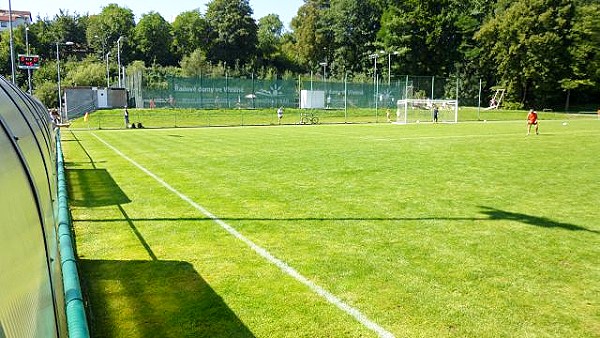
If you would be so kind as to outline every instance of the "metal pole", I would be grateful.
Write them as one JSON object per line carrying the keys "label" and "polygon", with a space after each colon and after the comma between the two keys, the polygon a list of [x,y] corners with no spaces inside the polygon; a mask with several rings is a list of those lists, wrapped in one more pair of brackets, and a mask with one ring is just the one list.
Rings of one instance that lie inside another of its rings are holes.
{"label": "metal pole", "polygon": [[56,42],[56,48],[57,64],[57,68],[58,88],[58,97],[59,109],[59,113],[62,118],[62,106],[61,89],[61,85],[60,66],[59,47],[59,42]]}
{"label": "metal pole", "polygon": [[107,90],[110,86],[110,79],[109,64],[109,60],[110,50],[107,54],[106,52],[106,65],[107,83]]}
{"label": "metal pole", "polygon": [[348,73],[346,72],[344,80],[344,123],[347,123],[347,98],[348,90],[347,85],[348,77]]}
{"label": "metal pole", "polygon": [[391,52],[388,52],[388,87],[390,86],[391,82]]}
{"label": "metal pole", "polygon": [[458,113],[459,95],[459,75],[457,72],[456,87],[456,98],[455,115],[455,123],[459,122],[458,121]]}
{"label": "metal pole", "polygon": [[[58,95],[59,109],[59,113],[61,117],[61,119],[65,117],[67,117],[61,121],[63,122],[67,121],[68,116],[65,112],[65,116],[62,115],[62,104],[61,85],[60,64],[59,47],[59,43],[57,40],[56,45],[57,66],[58,88]],[[65,45],[70,46],[74,44],[73,42],[68,41],[64,43]]]}
{"label": "metal pole", "polygon": [[324,99],[326,100],[325,104],[326,108],[329,108],[329,96],[327,90],[327,72],[326,74],[327,60],[324,64],[324,86],[326,98]]}
{"label": "metal pole", "polygon": [[377,83],[377,53],[375,53],[374,56],[374,76],[373,74],[374,82],[374,91]]}
{"label": "metal pole", "polygon": [[227,62],[225,60],[224,62],[225,80],[225,87],[226,95],[227,107],[230,108],[229,97],[228,80],[227,66]]}
{"label": "metal pole", "polygon": [[327,100],[328,95],[327,92],[327,75],[326,73],[327,61],[323,62],[321,62],[320,65],[322,65],[324,70],[323,71],[324,92],[326,97],[325,96],[326,102],[326,108],[329,108]]}
{"label": "metal pole", "polygon": [[405,88],[405,106],[404,108],[405,114],[404,113],[405,118],[405,123],[407,123],[408,103],[408,87],[409,77],[410,76],[406,75]]}
{"label": "metal pole", "polygon": [[121,75],[121,67],[120,48],[120,42],[123,37],[121,35],[117,40],[117,53],[118,71],[118,87],[121,88],[122,88]]}
{"label": "metal pole", "polygon": [[10,47],[11,68],[12,79],[12,83],[15,84],[16,80],[15,79],[15,63],[13,39],[13,33],[12,16],[12,12],[11,1],[9,0],[9,31],[10,37],[9,35]]}
{"label": "metal pole", "polygon": [[376,123],[378,123],[378,108],[379,90],[378,86],[379,82],[377,76],[376,77],[376,82],[375,93],[376,91],[375,97],[375,101],[376,119]]}
{"label": "metal pole", "polygon": [[[32,92],[31,73],[31,69],[28,68],[27,70],[28,74],[28,92],[31,96]],[[30,51],[28,39],[28,35],[29,27],[27,26],[25,30],[26,43],[26,47],[27,55],[31,54],[30,53]]]}
{"label": "metal pole", "polygon": [[482,80],[480,77],[479,81],[479,85],[478,102],[478,120],[480,120],[481,101],[482,84]]}

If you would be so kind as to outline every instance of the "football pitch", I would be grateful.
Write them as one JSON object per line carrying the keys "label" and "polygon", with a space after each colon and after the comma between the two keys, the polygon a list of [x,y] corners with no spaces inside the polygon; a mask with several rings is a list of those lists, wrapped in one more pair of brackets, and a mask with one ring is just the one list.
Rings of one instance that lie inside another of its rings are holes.
{"label": "football pitch", "polygon": [[600,120],[541,121],[540,134],[527,136],[524,121],[394,125],[390,124],[287,126],[125,130],[61,130],[82,285],[88,301],[91,331],[94,337],[600,337]]}

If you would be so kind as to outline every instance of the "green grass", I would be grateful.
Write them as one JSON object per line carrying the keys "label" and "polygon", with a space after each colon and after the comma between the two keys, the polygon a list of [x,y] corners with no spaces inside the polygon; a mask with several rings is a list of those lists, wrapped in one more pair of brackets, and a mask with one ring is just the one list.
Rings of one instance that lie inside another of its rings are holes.
{"label": "green grass", "polygon": [[83,283],[91,310],[94,337],[376,337],[375,333],[255,253],[249,247],[97,139],[104,140],[321,287],[362,312],[366,317],[399,337],[600,337],[600,218],[598,180],[600,176],[600,121],[589,120],[542,121],[539,136],[525,136],[525,122],[390,125],[380,124],[138,130],[63,131],[63,147],[67,161],[72,211]]}
{"label": "green grass", "polygon": [[[184,109],[129,109],[131,123],[140,123],[147,128],[196,127],[219,126],[258,126],[277,125],[276,108],[251,110],[243,109],[220,109],[206,110]],[[342,109],[334,110],[313,110],[309,111],[319,118],[320,124],[367,123],[386,123],[386,108],[381,108],[361,109],[351,108],[346,111]],[[80,118],[72,120],[72,128],[79,129],[125,129],[123,109],[98,110],[91,113],[87,122]],[[525,120],[528,111],[508,110],[479,110],[474,107],[460,107],[458,115],[459,122],[472,121],[488,121]],[[550,112],[539,112],[540,118],[544,120],[566,120],[586,118],[595,119],[595,114],[588,114],[584,116],[577,114],[569,114]],[[285,108],[284,119],[280,122],[285,125],[296,125],[300,120],[300,115],[308,110]],[[409,114],[409,122],[422,121],[431,121],[432,111],[424,109],[416,109]],[[440,119],[454,120],[454,113],[442,109],[440,113]],[[396,119],[396,108],[391,108],[392,119]]]}

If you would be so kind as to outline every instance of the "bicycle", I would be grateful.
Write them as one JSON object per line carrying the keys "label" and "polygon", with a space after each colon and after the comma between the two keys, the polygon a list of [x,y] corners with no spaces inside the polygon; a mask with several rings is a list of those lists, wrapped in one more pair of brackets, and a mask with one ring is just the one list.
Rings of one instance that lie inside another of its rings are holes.
{"label": "bicycle", "polygon": [[301,112],[300,115],[300,124],[318,124],[319,122],[319,117],[314,115],[315,114],[311,112],[305,113]]}

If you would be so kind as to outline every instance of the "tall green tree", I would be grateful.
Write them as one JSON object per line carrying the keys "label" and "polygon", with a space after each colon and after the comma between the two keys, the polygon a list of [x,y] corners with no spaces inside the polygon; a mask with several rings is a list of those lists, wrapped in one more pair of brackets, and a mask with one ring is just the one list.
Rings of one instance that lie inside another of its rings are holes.
{"label": "tall green tree", "polygon": [[600,91],[600,18],[597,13],[600,13],[600,4],[595,2],[586,3],[584,2],[577,6],[573,25],[570,36],[572,44],[569,49],[571,59],[570,66],[570,72],[568,76],[560,81],[562,89],[566,92],[565,105],[567,111],[571,102],[571,94],[574,93],[574,98],[576,103],[589,101],[596,94]]}
{"label": "tall green tree", "polygon": [[180,14],[176,17],[172,25],[173,29],[173,48],[174,52],[179,59],[184,56],[189,55],[196,51],[198,48],[206,52],[208,49],[208,44],[209,40],[208,35],[208,25],[199,10],[194,10],[192,11],[187,11]]}
{"label": "tall green tree", "polygon": [[333,44],[333,34],[328,23],[329,17],[327,12],[330,7],[330,0],[305,0],[305,4],[300,7],[296,15],[291,22],[291,26],[294,31],[296,39],[295,51],[297,54],[299,63],[309,69],[319,69],[318,64],[326,59],[329,49]]}
{"label": "tall green tree", "polygon": [[281,40],[283,32],[283,24],[277,14],[270,14],[260,19],[259,18],[257,35],[259,52],[262,58],[266,60],[272,59],[274,55],[280,51],[281,45]]}
{"label": "tall green tree", "polygon": [[204,75],[208,73],[210,67],[206,57],[206,53],[201,49],[199,48],[190,54],[183,57],[180,63],[180,66],[184,75],[192,77],[198,77]]}
{"label": "tall green tree", "polygon": [[102,8],[101,13],[90,17],[86,37],[88,45],[94,50],[100,59],[104,58],[106,53],[110,52],[115,56],[117,52],[117,40],[121,37],[125,37],[120,40],[120,52],[123,65],[132,59],[132,45],[130,40],[135,26],[134,15],[131,9],[120,7],[116,4],[110,4]]}
{"label": "tall green tree", "polygon": [[63,80],[65,86],[96,86],[101,87],[106,86],[106,67],[101,63],[92,55],[91,55],[82,60],[69,64],[70,68]]}
{"label": "tall green tree", "polygon": [[509,99],[524,105],[556,104],[561,100],[560,81],[568,77],[570,60],[569,49],[570,43],[569,34],[572,27],[575,10],[574,2],[570,0],[500,0],[496,11],[496,15],[483,25],[476,36],[483,49],[482,57],[496,66],[496,77],[500,83],[506,85]]}
{"label": "tall green tree", "polygon": [[330,18],[327,22],[331,24],[331,33],[333,38],[331,52],[327,54],[330,71],[334,74],[336,73],[343,75],[345,71],[356,73],[360,73],[365,69],[369,69],[370,62],[368,58],[368,55],[379,49],[375,44],[377,33],[380,29],[380,19],[382,14],[382,10],[378,4],[377,0],[331,0],[331,8],[327,12]]}
{"label": "tall green tree", "polygon": [[208,55],[209,59],[215,62],[224,61],[229,65],[243,65],[249,63],[256,56],[257,40],[257,25],[252,17],[253,11],[249,4],[249,0],[212,0],[208,5],[207,11],[205,16],[211,33],[210,36],[211,43]]}
{"label": "tall green tree", "polygon": [[407,0],[391,5],[384,13],[381,20],[382,27],[378,35],[378,43],[386,50],[399,51],[400,68],[407,74],[432,75],[448,75],[453,72],[455,63],[458,58],[457,51],[458,47],[461,43],[461,36],[456,25],[459,13],[455,9],[456,0]]}
{"label": "tall green tree", "polygon": [[48,18],[42,19],[38,17],[36,22],[31,25],[28,36],[31,48],[36,50],[43,60],[55,59],[56,53],[56,43],[72,42],[77,46],[74,48],[65,48],[61,50],[61,56],[74,55],[77,51],[82,50],[86,43],[85,33],[87,29],[89,20],[88,16],[82,16],[76,13],[72,15],[65,11],[61,10],[52,20]]}
{"label": "tall green tree", "polygon": [[171,49],[173,44],[172,27],[158,12],[150,12],[143,15],[134,30],[134,38],[137,48],[139,58],[145,62],[147,66],[154,64],[166,66],[171,66],[176,64],[176,58],[174,57]]}

